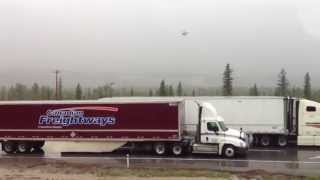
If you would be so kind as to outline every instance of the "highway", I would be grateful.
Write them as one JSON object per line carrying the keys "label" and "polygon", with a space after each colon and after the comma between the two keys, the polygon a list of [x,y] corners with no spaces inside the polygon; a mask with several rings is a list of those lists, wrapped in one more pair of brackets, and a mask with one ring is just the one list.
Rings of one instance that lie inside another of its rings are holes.
{"label": "highway", "polygon": [[19,161],[27,162],[31,160],[40,162],[44,161],[48,162],[53,161],[60,161],[73,163],[102,165],[108,167],[126,167],[129,165],[130,168],[146,167],[173,168],[187,168],[202,169],[223,170],[240,172],[261,170],[272,173],[295,175],[320,175],[319,167],[320,167],[320,148],[299,148],[299,149],[291,147],[292,148],[280,149],[251,149],[248,153],[247,157],[242,158],[228,159],[213,155],[187,155],[180,157],[168,156],[162,157],[154,155],[150,153],[140,152],[131,153],[127,158],[127,153],[123,152],[111,153],[71,153],[73,152],[63,153],[37,152],[29,154],[18,154],[10,155],[3,153],[0,154],[1,160],[10,161],[15,161],[19,158]]}

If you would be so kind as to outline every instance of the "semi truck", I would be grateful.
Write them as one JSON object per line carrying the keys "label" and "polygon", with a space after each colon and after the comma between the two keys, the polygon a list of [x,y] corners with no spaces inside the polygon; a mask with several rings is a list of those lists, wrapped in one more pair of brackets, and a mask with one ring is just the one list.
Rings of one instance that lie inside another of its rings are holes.
{"label": "semi truck", "polygon": [[151,150],[158,155],[164,155],[170,153],[177,156],[187,152],[196,153],[209,153],[223,155],[229,158],[239,155],[245,155],[248,148],[248,140],[246,134],[240,131],[227,128],[222,118],[211,104],[201,101],[194,101],[186,103],[184,99],[164,100],[122,100],[112,99],[110,100],[74,101],[6,101],[0,102],[0,115],[1,119],[0,128],[0,139],[2,146],[2,150],[9,154],[18,153],[27,153],[34,149],[39,149],[47,142],[54,142],[99,143],[103,144],[119,142],[111,151],[126,147],[132,149],[144,149]]}
{"label": "semi truck", "polygon": [[260,96],[254,97],[250,96],[246,97],[235,97],[195,97],[190,99],[195,100],[202,100],[207,102],[214,106],[221,116],[224,117],[226,125],[232,128],[241,129],[252,137],[252,141],[254,145],[262,146],[266,147],[271,145],[283,147],[288,145],[288,143],[300,146],[320,146],[320,103],[301,98],[287,97],[266,97]]}

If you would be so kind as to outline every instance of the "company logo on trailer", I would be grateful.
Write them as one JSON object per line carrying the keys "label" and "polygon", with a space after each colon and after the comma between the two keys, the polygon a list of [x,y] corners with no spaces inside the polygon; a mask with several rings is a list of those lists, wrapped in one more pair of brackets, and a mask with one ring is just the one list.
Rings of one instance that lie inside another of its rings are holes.
{"label": "company logo on trailer", "polygon": [[118,108],[110,107],[74,107],[70,108],[65,108],[61,109],[47,110],[46,114],[39,117],[39,127],[47,128],[49,127],[58,128],[76,125],[95,125],[103,127],[110,125],[114,125],[116,122],[116,118],[113,116],[85,116],[84,110],[89,111],[87,110],[101,111],[118,112]]}

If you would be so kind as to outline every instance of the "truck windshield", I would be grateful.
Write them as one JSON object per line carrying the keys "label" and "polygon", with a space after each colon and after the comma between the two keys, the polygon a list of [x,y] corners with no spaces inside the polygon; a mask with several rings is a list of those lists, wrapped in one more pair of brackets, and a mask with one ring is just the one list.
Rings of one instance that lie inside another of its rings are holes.
{"label": "truck windshield", "polygon": [[226,126],[223,121],[220,121],[218,122],[220,127],[223,131],[227,131],[228,129]]}

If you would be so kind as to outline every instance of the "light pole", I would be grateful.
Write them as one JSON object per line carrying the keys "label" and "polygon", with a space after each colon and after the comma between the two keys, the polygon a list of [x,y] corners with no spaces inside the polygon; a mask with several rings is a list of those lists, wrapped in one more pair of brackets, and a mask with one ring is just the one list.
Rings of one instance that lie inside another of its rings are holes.
{"label": "light pole", "polygon": [[55,70],[54,73],[55,73],[56,83],[56,88],[55,95],[55,99],[58,100],[58,96],[59,98],[58,93],[58,74],[61,72],[59,70]]}

